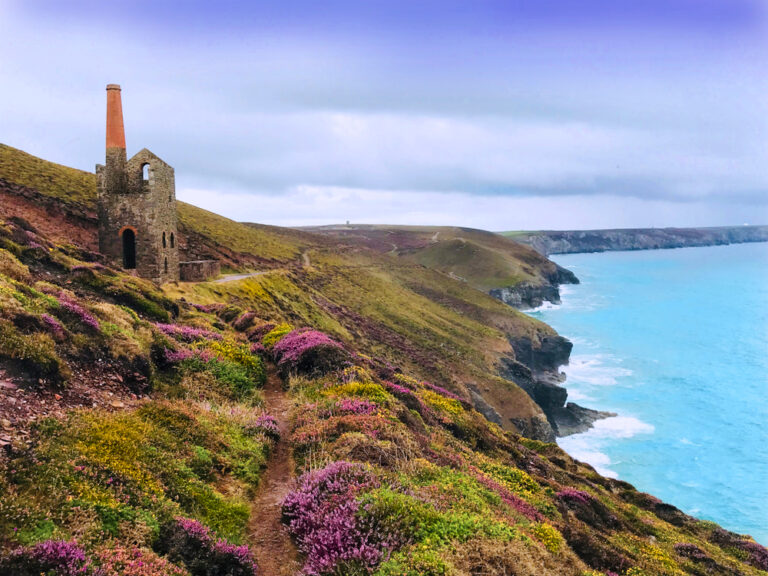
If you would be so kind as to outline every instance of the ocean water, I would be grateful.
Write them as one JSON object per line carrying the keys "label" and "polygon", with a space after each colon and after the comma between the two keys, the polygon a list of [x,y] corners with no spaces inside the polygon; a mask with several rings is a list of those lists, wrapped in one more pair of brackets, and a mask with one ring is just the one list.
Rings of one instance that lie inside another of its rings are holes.
{"label": "ocean water", "polygon": [[621,478],[695,516],[717,522],[731,530],[752,535],[758,542],[768,546],[768,243],[716,247],[554,256],[554,260],[580,277],[581,285],[564,287],[562,306],[546,306],[530,312],[574,342],[570,366],[565,367],[569,399],[588,407],[616,412],[620,416],[597,422],[593,430],[558,440],[560,445],[575,458],[590,463],[603,474]]}

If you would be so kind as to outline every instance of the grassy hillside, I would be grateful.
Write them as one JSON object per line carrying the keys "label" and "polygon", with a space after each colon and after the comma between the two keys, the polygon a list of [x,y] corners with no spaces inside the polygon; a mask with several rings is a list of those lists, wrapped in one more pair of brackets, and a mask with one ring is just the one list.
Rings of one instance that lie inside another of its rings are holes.
{"label": "grassy hillside", "polygon": [[248,256],[255,256],[262,260],[281,263],[283,262],[298,261],[301,250],[313,241],[298,232],[266,226],[247,226],[189,204],[178,202],[178,219],[180,232],[188,237],[192,236],[200,238],[202,242],[210,247],[221,247],[242,257],[243,264],[249,262]]}
{"label": "grassy hillside", "polygon": [[[168,285],[164,289],[92,261],[91,252],[55,242],[21,221],[0,222],[0,383],[0,575],[169,576],[282,574],[452,576],[487,574],[601,576],[768,575],[768,551],[750,539],[688,516],[621,481],[606,479],[552,445],[522,437],[487,421],[440,376],[450,357],[478,372],[502,341],[501,329],[536,332],[541,326],[436,270],[390,265],[377,254],[313,248],[307,268],[283,269],[233,284]],[[291,537],[274,528],[266,539],[259,538],[260,526],[278,527],[282,521]],[[417,283],[430,297],[410,289]]]}
{"label": "grassy hillside", "polygon": [[[686,515],[623,482],[604,478],[551,444],[519,435],[543,434],[547,425],[541,411],[519,387],[499,376],[499,361],[516,361],[515,346],[528,342],[532,358],[557,337],[553,330],[476,289],[518,279],[531,283],[547,277],[552,264],[528,249],[486,232],[449,228],[372,228],[363,234],[322,234],[237,223],[186,204],[179,207],[183,247],[189,254],[212,254],[232,266],[260,268],[263,274],[235,282],[155,285],[111,268],[87,244],[94,231],[85,192],[74,204],[59,201],[74,186],[87,193],[87,177],[5,147],[0,178],[15,185],[0,192],[0,443],[0,575],[168,576],[234,575],[275,574],[453,576],[488,574],[601,576],[768,575],[768,551],[748,538]],[[478,393],[500,415],[503,429],[474,410]]]}
{"label": "grassy hillside", "polygon": [[[187,204],[178,203],[182,255],[193,259],[211,257],[220,259],[224,265],[234,269],[276,270],[272,273],[233,284],[170,285],[165,288],[170,295],[204,303],[224,302],[257,311],[265,319],[318,326],[347,342],[356,342],[359,349],[409,366],[423,378],[438,378],[464,397],[469,397],[468,383],[480,390],[509,428],[536,435],[548,426],[540,409],[516,385],[497,376],[500,358],[515,358],[509,339],[523,334],[535,343],[554,332],[548,327],[435,270],[431,270],[410,259],[394,259],[378,250],[299,230],[239,223]],[[67,170],[6,146],[7,166],[28,166],[24,173],[40,168],[59,191],[67,186]],[[23,215],[37,227],[50,227],[48,212],[36,213],[26,211]],[[10,182],[33,184],[40,181],[26,180],[11,169],[0,176]],[[74,236],[76,225],[70,222],[66,233],[56,239],[63,242]],[[32,190],[45,199],[57,199],[46,187]],[[476,237],[485,234],[487,242],[498,241],[490,234],[467,230]],[[533,253],[532,268],[545,260]],[[51,232],[67,228],[60,221]],[[93,221],[84,225],[94,234]],[[446,235],[459,229],[445,229],[441,233]],[[425,241],[417,238],[414,245]]]}
{"label": "grassy hillside", "polygon": [[515,286],[522,283],[538,286],[549,284],[557,275],[557,266],[530,248],[499,235],[480,230],[452,227],[379,226],[357,225],[353,226],[332,226],[309,229],[353,245],[362,245],[382,253],[386,253],[403,261],[417,264],[439,271],[482,291]]}
{"label": "grassy hillside", "polygon": [[14,183],[41,191],[46,195],[66,204],[74,204],[93,209],[95,205],[97,182],[97,176],[93,173],[83,171],[57,164],[41,159],[22,151],[0,143],[0,177]]}

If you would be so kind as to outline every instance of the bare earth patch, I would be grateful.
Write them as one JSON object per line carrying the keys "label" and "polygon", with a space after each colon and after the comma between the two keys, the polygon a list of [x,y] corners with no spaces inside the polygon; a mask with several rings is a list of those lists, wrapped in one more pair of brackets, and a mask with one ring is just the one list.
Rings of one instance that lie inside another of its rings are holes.
{"label": "bare earth patch", "polygon": [[74,370],[71,380],[64,386],[56,388],[34,383],[13,375],[0,367],[0,449],[16,441],[25,441],[29,436],[29,429],[33,422],[48,417],[63,418],[68,410],[80,408],[96,408],[110,410],[122,410],[139,403],[142,397],[136,395],[126,388],[119,373],[104,371],[97,365],[91,368]]}

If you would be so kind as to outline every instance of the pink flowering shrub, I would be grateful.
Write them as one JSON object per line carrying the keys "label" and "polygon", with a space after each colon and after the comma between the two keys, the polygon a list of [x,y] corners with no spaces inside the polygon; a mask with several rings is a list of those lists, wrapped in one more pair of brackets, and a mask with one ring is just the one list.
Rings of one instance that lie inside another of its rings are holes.
{"label": "pink flowering shrub", "polygon": [[203,305],[194,303],[190,303],[190,306],[199,311],[206,313],[217,313],[225,308],[225,304],[215,303],[216,304]]}
{"label": "pink flowering shrub", "polygon": [[264,413],[259,415],[254,424],[253,429],[264,432],[268,436],[274,439],[279,439],[280,433],[277,421],[274,416]]}
{"label": "pink flowering shrub", "polygon": [[213,331],[181,325],[157,323],[155,325],[161,332],[178,340],[185,342],[193,342],[201,340],[222,340],[222,335]]}
{"label": "pink flowering shrub", "polygon": [[299,478],[297,487],[283,501],[283,518],[306,558],[303,570],[306,575],[318,575],[369,572],[387,557],[395,545],[392,535],[376,529],[375,525],[360,516],[361,505],[357,497],[366,491],[379,486],[378,480],[362,465],[337,460],[321,470],[306,473]]}
{"label": "pink flowering shrub", "polygon": [[335,409],[340,412],[348,413],[358,415],[370,415],[374,413],[378,410],[378,405],[375,403],[365,399],[349,398],[344,398],[336,402]]}
{"label": "pink flowering shrub", "polygon": [[65,329],[57,319],[50,315],[44,312],[40,317],[43,322],[48,330],[54,337],[57,341],[63,338],[65,334]]}
{"label": "pink flowering shrub", "polygon": [[446,397],[457,401],[465,405],[467,405],[466,401],[462,398],[455,394],[441,387],[426,381],[422,382],[422,384],[425,387],[441,395]]}
{"label": "pink flowering shrub", "polygon": [[98,576],[189,576],[189,572],[158,556],[152,551],[135,548],[131,549],[119,547],[102,550],[94,558],[99,563],[99,571]]}
{"label": "pink flowering shrub", "polygon": [[349,355],[341,345],[323,332],[312,330],[294,330],[278,341],[274,346],[272,351],[279,368],[286,374],[293,373],[318,376],[343,367],[349,360]]}
{"label": "pink flowering shrub", "polygon": [[222,538],[218,538],[208,527],[193,519],[179,517],[163,528],[157,546],[159,552],[167,555],[170,560],[184,565],[192,576],[257,576],[257,566],[252,554],[246,545],[235,545]]}
{"label": "pink flowering shrub", "polygon": [[251,354],[257,354],[262,355],[266,354],[266,349],[262,343],[260,342],[255,342],[251,344],[250,350]]}
{"label": "pink flowering shrub", "polygon": [[99,321],[91,314],[78,304],[72,300],[65,294],[61,292],[58,297],[59,306],[60,311],[64,312],[82,325],[95,331],[100,331],[100,326]]}
{"label": "pink flowering shrub", "polygon": [[206,363],[214,359],[213,353],[206,349],[197,349],[193,350],[186,348],[180,348],[177,350],[166,348],[163,352],[163,359],[169,364],[173,365],[180,364],[186,361],[195,359],[203,363]]}
{"label": "pink flowering shrub", "polygon": [[746,554],[745,561],[753,566],[762,570],[768,570],[768,549],[750,540],[744,539],[738,535],[720,528],[716,528],[713,532],[710,538],[712,542],[725,548],[734,549]]}
{"label": "pink flowering shrub", "polygon": [[590,493],[572,488],[565,488],[556,494],[557,498],[570,509],[574,511],[577,518],[588,525],[600,529],[608,528],[613,529],[620,527],[620,523],[616,515],[611,512],[607,507]]}
{"label": "pink flowering shrub", "polygon": [[757,543],[749,541],[742,541],[740,548],[749,554],[748,562],[759,569],[768,571],[768,549]]}
{"label": "pink flowering shrub", "polygon": [[325,419],[310,421],[302,425],[298,424],[292,436],[293,442],[299,447],[304,447],[322,441],[328,441],[333,440],[348,432],[358,432],[375,439],[386,436],[387,432],[392,430],[392,421],[375,414],[368,415],[343,414]]}
{"label": "pink flowering shrub", "polygon": [[696,545],[689,543],[676,543],[674,546],[675,551],[680,555],[684,557],[689,558],[695,561],[701,561],[708,558],[707,554]]}
{"label": "pink flowering shrub", "polygon": [[249,340],[254,341],[259,341],[268,333],[276,327],[276,324],[272,322],[267,322],[253,327],[247,331],[247,336]]}
{"label": "pink flowering shrub", "polygon": [[177,350],[166,348],[163,352],[163,357],[165,361],[169,364],[178,364],[186,360],[188,360],[194,357],[194,352],[187,348],[181,348]]}
{"label": "pink flowering shrub", "polygon": [[557,493],[556,496],[562,501],[568,504],[586,505],[590,505],[594,499],[592,495],[587,492],[571,488],[565,488]]}
{"label": "pink flowering shrub", "polygon": [[384,387],[391,392],[410,409],[417,411],[427,424],[433,424],[439,420],[434,410],[427,404],[423,401],[421,397],[412,390],[402,385],[389,381],[383,381]]}
{"label": "pink flowering shrub", "polygon": [[253,323],[256,318],[256,314],[253,312],[245,312],[233,321],[232,325],[237,331],[243,332],[247,330]]}
{"label": "pink flowering shrub", "polygon": [[76,576],[97,575],[101,576],[100,572],[96,571],[83,550],[76,542],[48,540],[30,547],[17,548],[0,561],[0,574],[5,574],[17,576]]}

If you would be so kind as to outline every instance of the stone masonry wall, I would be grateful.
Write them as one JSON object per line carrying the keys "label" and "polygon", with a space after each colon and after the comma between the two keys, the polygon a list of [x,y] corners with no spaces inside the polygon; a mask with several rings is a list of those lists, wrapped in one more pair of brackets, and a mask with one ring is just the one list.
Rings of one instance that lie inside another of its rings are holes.
{"label": "stone masonry wall", "polygon": [[187,282],[195,282],[204,281],[208,279],[216,277],[220,274],[220,262],[216,260],[197,260],[199,261],[180,262],[180,280]]}
{"label": "stone masonry wall", "polygon": [[[123,262],[123,234],[127,228],[133,230],[136,236],[136,270],[139,275],[160,282],[179,280],[179,260],[174,169],[148,150],[143,149],[128,161],[109,155],[114,149],[107,152],[107,166],[96,166],[99,177],[99,250],[120,266]],[[143,177],[143,167],[149,165],[147,181]]]}

